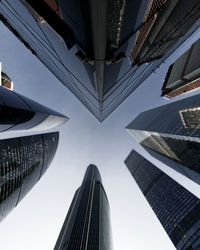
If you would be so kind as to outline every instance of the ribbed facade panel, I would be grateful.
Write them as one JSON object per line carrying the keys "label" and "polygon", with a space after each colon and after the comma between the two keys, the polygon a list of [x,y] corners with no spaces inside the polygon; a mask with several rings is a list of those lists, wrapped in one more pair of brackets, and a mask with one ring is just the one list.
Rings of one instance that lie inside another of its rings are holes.
{"label": "ribbed facade panel", "polygon": [[89,231],[89,236],[87,242],[87,250],[99,249],[99,239],[100,231],[99,233],[100,225],[100,192],[101,188],[100,184],[96,184],[94,188],[93,201],[92,207],[91,210],[91,215]]}

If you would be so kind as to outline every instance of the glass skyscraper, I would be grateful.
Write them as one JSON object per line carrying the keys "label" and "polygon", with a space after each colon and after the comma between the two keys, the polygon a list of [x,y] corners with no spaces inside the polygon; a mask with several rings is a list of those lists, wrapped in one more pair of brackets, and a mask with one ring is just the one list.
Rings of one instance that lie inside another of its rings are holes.
{"label": "glass skyscraper", "polygon": [[100,174],[96,166],[91,164],[88,167],[81,185],[75,193],[74,197],[71,204],[62,228],[60,233],[56,244],[54,250],[79,250],[77,249],[86,250],[112,250],[111,232],[110,225],[109,205],[107,197],[104,189],[102,183]]}
{"label": "glass skyscraper", "polygon": [[[199,5],[198,0],[194,0],[189,2],[185,0],[173,1],[144,0],[138,1],[132,0],[126,1],[96,0],[90,1],[72,0],[43,0],[39,1],[31,0],[2,0],[0,3],[0,19],[27,48],[44,63],[59,80],[96,116],[99,121],[103,121],[109,114],[151,74],[189,37],[199,28]],[[140,51],[141,62],[136,65],[130,60],[132,50],[137,44],[141,45],[140,40],[138,43],[138,31],[146,41],[142,41],[143,47]],[[151,21],[152,16],[157,17],[155,22],[151,27],[151,32],[143,27]],[[166,37],[167,34],[173,35],[172,38]],[[142,56],[147,51],[149,55]],[[183,21],[180,25],[180,17]],[[146,37],[148,33],[150,37]],[[148,44],[151,45],[149,49]]]}
{"label": "glass skyscraper", "polygon": [[154,157],[196,182],[200,184],[200,129],[199,131],[200,123],[200,117],[199,113],[200,101],[200,95],[196,95],[166,105],[142,112],[127,126],[127,130],[133,137],[137,141]]}
{"label": "glass skyscraper", "polygon": [[0,86],[0,132],[18,130],[22,131],[26,130],[33,131],[39,131],[51,129],[55,128],[57,126],[62,124],[69,119],[65,116],[42,105],[37,103],[34,101],[14,92]]}
{"label": "glass skyscraper", "polygon": [[177,250],[195,250],[200,249],[200,200],[190,192],[148,161],[135,151],[133,150],[129,155],[125,161],[127,167],[146,199],[165,230]]}
{"label": "glass skyscraper", "polygon": [[59,135],[58,131],[52,133],[42,134],[16,138],[0,140],[0,221],[4,219],[11,210],[15,208],[18,204],[39,180],[45,172],[49,166],[55,155],[58,143]]}

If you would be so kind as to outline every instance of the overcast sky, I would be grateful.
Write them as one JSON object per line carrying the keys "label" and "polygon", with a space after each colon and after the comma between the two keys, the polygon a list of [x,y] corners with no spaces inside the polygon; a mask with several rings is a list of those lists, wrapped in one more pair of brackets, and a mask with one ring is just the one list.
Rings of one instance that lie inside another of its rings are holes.
{"label": "overcast sky", "polygon": [[[93,115],[72,95],[68,89],[61,84],[39,60],[0,23],[1,38],[0,43],[0,59],[2,63],[2,68],[12,79],[14,83],[14,90],[69,117],[69,121],[59,129],[60,133],[60,139],[56,155],[47,172],[24,199],[7,217],[0,225],[0,250],[49,250],[53,249],[75,191],[80,185],[86,169],[90,163],[96,164],[100,171],[105,189],[107,193],[110,205],[114,247],[115,250],[171,250],[175,249],[165,232],[125,166],[123,162],[133,148],[144,154],[144,150],[128,135],[124,128],[142,111],[169,102],[160,97],[162,82],[164,78],[169,64],[173,61],[190,46],[191,42],[198,38],[198,32],[192,39],[164,64],[106,119],[103,123],[99,123]],[[200,190],[199,186],[169,168],[145,153],[144,155],[162,169],[200,197]],[[19,132],[15,133],[1,133],[0,138],[5,138],[25,135]],[[196,91],[194,94],[200,93],[200,91]]]}

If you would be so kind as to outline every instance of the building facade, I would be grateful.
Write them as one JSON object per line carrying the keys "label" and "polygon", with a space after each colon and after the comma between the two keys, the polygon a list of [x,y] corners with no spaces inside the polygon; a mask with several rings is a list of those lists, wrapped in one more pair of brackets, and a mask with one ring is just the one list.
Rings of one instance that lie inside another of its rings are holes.
{"label": "building facade", "polygon": [[200,249],[200,200],[190,192],[148,161],[135,151],[133,150],[129,155],[125,161],[125,163],[130,172],[143,194],[171,240],[177,250],[191,250]]}
{"label": "building facade", "polygon": [[199,153],[200,147],[200,129],[199,131],[200,118],[198,108],[200,104],[200,95],[196,95],[191,97],[165,105],[140,113],[127,127],[128,132],[132,135],[134,139],[140,143],[150,154],[158,159],[186,176],[199,184],[200,184],[200,157]]}
{"label": "building facade", "polygon": [[2,70],[1,61],[0,63],[0,80],[1,78],[0,86],[4,87],[10,90],[13,90],[13,83],[9,76],[4,72]]}
{"label": "building facade", "polygon": [[100,174],[96,166],[91,164],[88,167],[81,185],[75,193],[74,197],[71,204],[57,241],[54,249],[57,250],[76,250],[80,249],[85,250],[111,250],[112,248],[111,233],[110,224],[109,205],[107,197],[104,188],[103,188]]}
{"label": "building facade", "polygon": [[160,58],[172,47],[176,44],[176,43],[191,27],[200,17],[199,11],[200,9],[200,4],[198,0],[193,0],[189,2],[186,0],[149,0],[143,20],[141,27],[138,31],[137,38],[135,41],[131,55],[132,63],[137,64],[147,63]]}
{"label": "building facade", "polygon": [[31,189],[39,180],[45,172],[49,166],[55,155],[58,143],[59,135],[58,131],[53,133],[43,134],[0,140],[0,222],[7,216],[10,211],[14,209],[17,205],[25,196]]}
{"label": "building facade", "polygon": [[[128,1],[124,0],[120,1],[105,0],[83,1],[77,0],[73,1],[69,0],[65,1],[43,0],[39,1],[29,0],[2,0],[0,3],[0,19],[13,34],[36,56],[48,67],[51,71],[95,116],[101,122],[129,95],[151,74],[189,37],[199,28],[199,23],[195,23],[198,16],[195,11],[194,18],[188,21],[188,25],[170,45],[166,47],[162,56],[152,55],[157,58],[148,64],[139,66],[130,62],[130,57],[134,42],[138,35],[137,31],[141,30],[143,26],[143,21],[147,8],[149,8],[151,0],[146,0],[138,1],[132,0]],[[191,7],[187,8],[188,12],[193,11],[194,3],[190,1]],[[196,7],[197,13],[199,13],[197,5]],[[168,0],[170,3],[175,1]]]}
{"label": "building facade", "polygon": [[171,65],[168,70],[162,89],[162,96],[164,96],[168,98],[172,98],[181,94],[186,93],[190,91],[200,87],[200,63],[196,55],[199,54],[200,50],[200,39],[194,43],[189,50],[188,50]]}
{"label": "building facade", "polygon": [[16,131],[41,131],[45,130],[52,129],[62,124],[68,120],[67,117],[44,106],[15,92],[2,87],[0,87],[0,132],[7,132],[15,130]]}

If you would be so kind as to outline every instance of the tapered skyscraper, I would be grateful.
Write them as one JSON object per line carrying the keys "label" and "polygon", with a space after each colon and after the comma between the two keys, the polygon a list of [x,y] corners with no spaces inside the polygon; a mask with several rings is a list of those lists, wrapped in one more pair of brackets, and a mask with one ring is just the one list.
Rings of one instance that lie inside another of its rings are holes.
{"label": "tapered skyscraper", "polygon": [[135,151],[133,150],[129,155],[125,161],[125,163],[146,199],[174,245],[179,250],[195,250],[200,249],[200,200],[190,192],[148,161]]}
{"label": "tapered skyscraper", "polygon": [[10,211],[15,208],[18,204],[39,180],[45,172],[49,166],[55,155],[58,143],[59,135],[58,131],[53,133],[43,134],[0,140],[0,221],[5,218]]}
{"label": "tapered skyscraper", "polygon": [[140,113],[127,127],[128,131],[136,141],[140,143],[151,155],[194,181],[200,184],[200,107],[200,95],[197,95],[187,98]]}
{"label": "tapered skyscraper", "polygon": [[88,167],[83,180],[82,185],[78,189],[75,194],[70,207],[62,228],[60,233],[54,250],[111,250],[112,248],[111,233],[110,224],[109,205],[107,197],[104,188],[103,188],[100,174],[96,166],[91,164]]}

